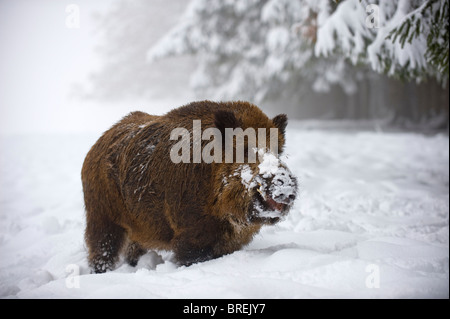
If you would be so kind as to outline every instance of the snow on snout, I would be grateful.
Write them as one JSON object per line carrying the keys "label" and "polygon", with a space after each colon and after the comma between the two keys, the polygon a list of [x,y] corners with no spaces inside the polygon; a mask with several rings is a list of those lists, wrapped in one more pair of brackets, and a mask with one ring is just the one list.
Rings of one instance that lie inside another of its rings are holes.
{"label": "snow on snout", "polygon": [[273,175],[277,174],[280,168],[280,160],[274,154],[270,153],[264,153],[263,156],[263,161],[259,164],[258,169],[259,167],[259,174],[263,176],[261,177],[267,178],[271,177]]}
{"label": "snow on snout", "polygon": [[295,178],[290,171],[280,159],[272,153],[269,152],[260,154],[264,160],[258,165],[258,171],[256,174],[248,164],[242,165],[234,172],[233,176],[239,176],[243,185],[249,190],[258,187],[258,192],[262,195],[264,199],[268,199],[268,196],[276,202],[284,204],[291,204],[293,200],[296,197],[297,185]]}
{"label": "snow on snout", "polygon": [[284,167],[280,167],[280,168],[273,178],[269,190],[273,198],[278,202],[287,204],[291,203],[295,196],[297,187],[296,183],[288,169]]}
{"label": "snow on snout", "polygon": [[297,186],[295,179],[292,175],[288,168],[280,161],[278,157],[271,153],[264,153],[263,156],[263,161],[258,165],[259,171],[259,175],[265,179],[272,178],[270,185],[268,186],[268,190],[272,197],[276,202],[288,204],[292,201],[295,197]]}

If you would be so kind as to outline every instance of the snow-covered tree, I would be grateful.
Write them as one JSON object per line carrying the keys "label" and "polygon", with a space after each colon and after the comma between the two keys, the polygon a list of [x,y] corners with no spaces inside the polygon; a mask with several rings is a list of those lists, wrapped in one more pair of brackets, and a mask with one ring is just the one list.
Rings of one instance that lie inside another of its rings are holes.
{"label": "snow-covered tree", "polygon": [[351,93],[356,88],[354,78],[347,75],[348,64],[343,57],[338,56],[325,60],[314,55],[313,46],[315,34],[315,12],[320,12],[320,6],[329,6],[328,1],[256,0],[234,1],[230,0],[193,0],[180,24],[148,52],[150,60],[172,55],[187,54],[195,54],[198,58],[198,67],[191,81],[192,86],[199,91],[222,98],[251,98],[259,101],[269,96],[273,97],[283,92],[283,88],[290,83],[297,83],[305,78],[318,90],[327,90],[330,84],[340,83],[347,92]]}
{"label": "snow-covered tree", "polygon": [[372,1],[346,0],[336,1],[325,0],[193,0],[184,17],[174,29],[148,52],[150,61],[172,55],[193,54],[198,57],[198,68],[192,78],[192,84],[195,89],[222,97],[239,97],[252,98],[258,101],[284,92],[287,86],[296,90],[312,88],[319,91],[325,91],[337,83],[348,94],[355,92],[358,80],[365,76],[369,68],[377,72],[408,79],[421,80],[428,77],[433,77],[444,83],[448,80],[448,0],[376,0]]}
{"label": "snow-covered tree", "polygon": [[412,44],[416,41],[421,41],[422,44],[426,38],[426,46],[421,45],[422,51],[419,53],[423,53],[423,48],[426,47],[425,56],[426,65],[424,67],[425,70],[417,70],[424,72],[428,72],[434,75],[442,81],[448,81],[449,71],[449,0],[429,0],[403,18],[402,22],[390,32],[388,39],[392,39],[394,44],[397,40],[404,47],[406,43]]}
{"label": "snow-covered tree", "polygon": [[[448,81],[449,30],[448,19],[449,5],[448,0],[377,0],[373,1],[347,0],[341,2],[335,11],[319,26],[315,49],[316,55],[322,55],[326,57],[333,54],[342,54],[348,57],[354,64],[359,63],[369,64],[375,71],[408,80],[412,79],[421,80],[427,77],[434,77],[443,82]],[[367,19],[372,17],[377,20],[375,28]],[[364,15],[365,8],[372,11],[370,16]]]}

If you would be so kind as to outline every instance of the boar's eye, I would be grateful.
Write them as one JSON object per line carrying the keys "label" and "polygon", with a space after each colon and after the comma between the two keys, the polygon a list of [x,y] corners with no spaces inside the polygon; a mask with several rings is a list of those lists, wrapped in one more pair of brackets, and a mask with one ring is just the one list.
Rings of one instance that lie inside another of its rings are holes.
{"label": "boar's eye", "polygon": [[239,120],[238,120],[233,112],[224,110],[219,110],[215,112],[214,117],[214,124],[221,132],[223,136],[225,133],[225,128],[234,128],[232,129],[242,126],[239,124],[241,124]]}
{"label": "boar's eye", "polygon": [[242,126],[241,122],[237,119],[235,115],[232,111],[223,110],[219,110],[214,113],[214,124],[219,131],[221,132],[222,136],[222,145],[225,146],[225,130],[226,128],[230,128],[234,129]]}

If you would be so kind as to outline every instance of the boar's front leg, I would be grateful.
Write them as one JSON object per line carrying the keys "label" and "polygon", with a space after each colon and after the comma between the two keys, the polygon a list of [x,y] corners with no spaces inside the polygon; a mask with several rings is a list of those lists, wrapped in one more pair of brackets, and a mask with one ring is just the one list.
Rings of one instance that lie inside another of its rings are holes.
{"label": "boar's front leg", "polygon": [[196,223],[180,232],[174,239],[174,250],[176,259],[180,265],[190,266],[191,264],[201,262],[220,257],[225,254],[219,250],[221,240],[224,238],[223,233],[224,229],[218,219],[208,216],[204,216],[197,221]]}

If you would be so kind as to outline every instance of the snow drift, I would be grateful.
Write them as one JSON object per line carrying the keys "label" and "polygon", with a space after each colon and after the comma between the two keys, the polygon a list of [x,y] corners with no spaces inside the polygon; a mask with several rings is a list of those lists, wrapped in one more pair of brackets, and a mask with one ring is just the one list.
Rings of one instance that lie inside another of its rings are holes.
{"label": "snow drift", "polygon": [[300,123],[291,123],[287,131],[286,162],[298,178],[301,192],[289,216],[277,226],[266,227],[245,249],[217,259],[187,267],[177,267],[171,260],[171,252],[150,252],[143,256],[135,268],[123,263],[114,271],[99,275],[89,274],[83,237],[85,224],[80,175],[81,164],[90,146],[97,139],[98,135],[41,135],[0,138],[0,297],[7,298],[329,298],[335,297],[362,298],[410,298],[415,297],[440,298],[449,296],[449,137],[439,134],[431,136],[413,133],[387,133],[347,130],[308,130]]}

